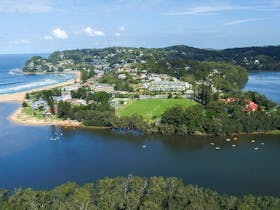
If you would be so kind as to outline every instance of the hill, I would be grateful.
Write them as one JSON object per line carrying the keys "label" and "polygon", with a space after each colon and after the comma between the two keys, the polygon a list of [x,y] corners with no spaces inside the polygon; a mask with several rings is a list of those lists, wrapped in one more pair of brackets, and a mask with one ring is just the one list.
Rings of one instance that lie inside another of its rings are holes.
{"label": "hill", "polygon": [[98,66],[104,70],[112,70],[118,65],[125,63],[136,64],[153,61],[154,65],[157,67],[176,70],[179,63],[184,68],[192,64],[193,61],[205,61],[226,62],[241,66],[249,70],[280,70],[280,46],[249,47],[226,49],[222,50],[202,49],[181,45],[162,48],[140,48],[118,47],[114,47],[99,49],[89,49],[57,51],[51,54],[48,59],[39,56],[35,56],[31,59],[27,61],[23,69],[24,71],[29,72],[46,71],[44,72],[62,71],[65,69],[70,68],[74,70],[80,70],[84,68],[92,68]]}

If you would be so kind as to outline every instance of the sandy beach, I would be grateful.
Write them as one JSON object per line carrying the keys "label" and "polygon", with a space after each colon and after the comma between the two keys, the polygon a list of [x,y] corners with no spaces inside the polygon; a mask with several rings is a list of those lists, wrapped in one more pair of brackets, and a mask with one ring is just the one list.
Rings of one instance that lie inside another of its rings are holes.
{"label": "sandy beach", "polygon": [[[22,108],[20,107],[12,114],[8,117],[9,120],[15,123],[20,124],[34,126],[54,125],[69,126],[78,126],[81,124],[80,123],[76,121],[72,121],[68,120],[64,121],[56,119],[51,118],[45,119],[39,119],[23,113]],[[75,79],[70,80],[65,82],[52,85],[34,89],[26,91],[10,94],[6,94],[0,95],[0,103],[3,102],[11,102],[22,103],[27,92],[28,93],[51,89],[73,84],[76,82],[80,82],[80,72],[68,72],[76,75]]]}
{"label": "sandy beach", "polygon": [[71,74],[75,74],[76,76],[76,78],[65,82],[52,85],[43,87],[30,90],[16,93],[8,94],[6,94],[0,95],[0,102],[17,102],[22,103],[24,99],[26,93],[29,93],[39,91],[46,90],[50,89],[64,86],[73,84],[76,82],[80,82],[80,72],[71,72]]}

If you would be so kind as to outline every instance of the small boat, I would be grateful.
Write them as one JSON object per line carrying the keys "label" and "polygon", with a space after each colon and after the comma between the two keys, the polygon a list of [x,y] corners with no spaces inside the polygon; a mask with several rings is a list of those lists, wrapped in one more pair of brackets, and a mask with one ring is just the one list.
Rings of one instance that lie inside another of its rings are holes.
{"label": "small boat", "polygon": [[235,140],[237,140],[236,136],[234,139]]}
{"label": "small boat", "polygon": [[146,148],[147,146],[146,145],[142,145],[142,148]]}
{"label": "small boat", "polygon": [[215,144],[212,142],[209,144],[212,146]]}
{"label": "small boat", "polygon": [[255,143],[255,140],[251,140],[252,143]]}
{"label": "small boat", "polygon": [[234,145],[233,143],[232,147],[236,147],[235,143]]}
{"label": "small boat", "polygon": [[219,147],[214,148],[217,150],[218,150],[222,149]]}
{"label": "small boat", "polygon": [[52,141],[56,141],[56,138],[51,138],[50,140]]}
{"label": "small boat", "polygon": [[231,139],[226,139],[227,142],[231,141],[229,140]]}
{"label": "small boat", "polygon": [[59,134],[62,136],[63,136],[63,133]]}
{"label": "small boat", "polygon": [[260,148],[256,147],[255,146],[254,150],[258,150]]}
{"label": "small boat", "polygon": [[261,145],[264,145],[264,142],[262,142]]}

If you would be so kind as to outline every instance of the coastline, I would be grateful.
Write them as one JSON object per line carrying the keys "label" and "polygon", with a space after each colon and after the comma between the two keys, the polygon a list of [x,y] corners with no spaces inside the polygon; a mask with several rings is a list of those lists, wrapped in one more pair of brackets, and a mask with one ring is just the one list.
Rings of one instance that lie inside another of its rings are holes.
{"label": "coastline", "polygon": [[64,73],[71,74],[75,74],[75,78],[64,82],[52,85],[42,87],[33,89],[31,90],[19,92],[18,93],[6,94],[0,95],[0,103],[5,102],[12,102],[19,103],[20,107],[13,113],[8,117],[8,120],[17,124],[32,126],[40,126],[51,125],[72,126],[78,126],[81,124],[80,123],[76,121],[64,120],[50,119],[42,120],[23,113],[22,109],[21,104],[24,100],[26,93],[28,93],[45,90],[56,88],[68,85],[75,84],[75,82],[80,82],[80,72],[62,72]]}

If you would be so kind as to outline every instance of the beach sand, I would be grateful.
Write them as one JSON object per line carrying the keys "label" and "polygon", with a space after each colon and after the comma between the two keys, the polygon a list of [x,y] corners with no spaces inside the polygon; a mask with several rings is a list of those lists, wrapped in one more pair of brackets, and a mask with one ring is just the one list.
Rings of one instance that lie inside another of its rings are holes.
{"label": "beach sand", "polygon": [[[80,124],[79,122],[75,121],[66,120],[64,121],[56,119],[49,118],[47,119],[39,119],[35,117],[28,115],[23,112],[21,107],[20,106],[13,114],[8,117],[9,120],[15,123],[20,124],[34,126],[54,125],[69,126],[79,126]],[[17,93],[0,95],[0,103],[3,102],[16,102],[21,104],[24,100],[26,93],[28,93],[56,88],[64,86],[73,84],[76,82],[80,82],[80,72],[71,72],[71,73],[76,75],[76,78],[65,82],[43,87]]]}
{"label": "beach sand", "polygon": [[65,82],[52,85],[43,87],[30,90],[16,93],[8,94],[6,94],[0,95],[0,102],[15,102],[22,103],[27,92],[28,93],[39,91],[46,90],[50,89],[64,86],[73,84],[76,82],[80,82],[80,72],[74,72],[71,74],[75,74],[76,76],[76,78]]}

